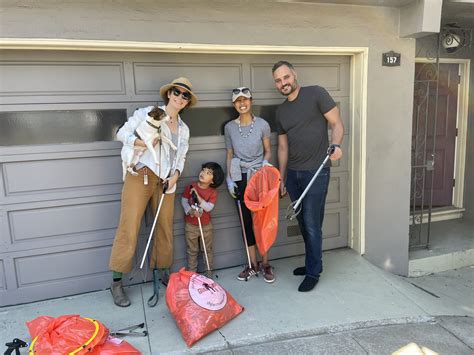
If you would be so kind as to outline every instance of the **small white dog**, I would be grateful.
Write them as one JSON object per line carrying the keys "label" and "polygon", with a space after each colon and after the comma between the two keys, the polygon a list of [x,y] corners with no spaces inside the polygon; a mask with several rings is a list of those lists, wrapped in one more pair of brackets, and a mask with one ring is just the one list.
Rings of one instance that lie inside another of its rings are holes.
{"label": "small white dog", "polygon": [[147,149],[150,151],[156,164],[159,165],[158,158],[153,144],[157,140],[170,145],[170,149],[177,150],[177,148],[169,138],[161,134],[161,125],[166,122],[170,121],[170,118],[163,109],[155,106],[148,114],[148,118],[139,124],[135,131],[135,135],[145,143],[146,147],[136,146],[132,148],[122,150],[122,154],[123,180],[125,180],[126,173],[128,172],[135,176],[139,174],[134,169],[140,158]]}

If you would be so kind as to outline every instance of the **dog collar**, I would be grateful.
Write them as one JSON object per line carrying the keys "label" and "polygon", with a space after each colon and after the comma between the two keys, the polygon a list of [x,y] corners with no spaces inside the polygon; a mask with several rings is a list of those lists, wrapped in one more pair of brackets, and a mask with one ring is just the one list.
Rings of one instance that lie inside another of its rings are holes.
{"label": "dog collar", "polygon": [[162,129],[160,127],[155,125],[148,121],[145,122],[154,128],[158,130]]}

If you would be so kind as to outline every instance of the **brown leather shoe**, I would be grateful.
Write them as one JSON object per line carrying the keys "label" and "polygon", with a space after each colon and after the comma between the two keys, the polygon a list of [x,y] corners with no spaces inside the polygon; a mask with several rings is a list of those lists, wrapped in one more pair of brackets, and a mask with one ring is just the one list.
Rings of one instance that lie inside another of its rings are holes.
{"label": "brown leather shoe", "polygon": [[120,281],[113,281],[111,285],[110,290],[112,294],[113,300],[116,305],[120,307],[127,307],[131,305],[131,303],[123,288],[122,281],[123,280],[118,280]]}

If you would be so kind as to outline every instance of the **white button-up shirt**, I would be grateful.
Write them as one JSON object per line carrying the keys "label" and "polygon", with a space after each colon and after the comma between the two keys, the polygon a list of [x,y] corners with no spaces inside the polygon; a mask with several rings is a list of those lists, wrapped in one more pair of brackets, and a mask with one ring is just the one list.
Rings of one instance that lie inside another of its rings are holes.
{"label": "white button-up shirt", "polygon": [[[176,154],[173,162],[170,161],[170,146],[167,144],[158,144],[154,147],[158,157],[160,164],[156,164],[151,153],[147,149],[141,157],[138,162],[145,165],[150,169],[158,176],[164,180],[177,170],[182,173],[184,166],[186,156],[189,146],[189,140],[190,134],[188,126],[184,123],[178,114],[178,141]],[[137,138],[134,133],[141,122],[147,119],[149,112],[156,106],[148,106],[148,107],[137,109],[134,113],[120,129],[117,133],[117,139],[121,141],[124,145],[122,151],[134,148],[134,143]],[[161,134],[172,140],[171,131],[166,123],[161,126]],[[160,108],[166,111],[166,106],[160,106]]]}

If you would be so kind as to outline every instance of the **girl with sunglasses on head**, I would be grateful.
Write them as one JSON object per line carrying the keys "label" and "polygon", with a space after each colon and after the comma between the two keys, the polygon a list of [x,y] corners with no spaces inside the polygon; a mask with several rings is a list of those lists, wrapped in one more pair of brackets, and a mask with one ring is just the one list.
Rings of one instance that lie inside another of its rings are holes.
{"label": "girl with sunglasses on head", "polygon": [[[158,277],[161,276],[162,283],[167,284],[169,276],[169,269],[173,260],[173,220],[176,183],[183,169],[185,160],[189,145],[189,128],[181,119],[179,114],[186,108],[193,106],[197,103],[197,96],[193,93],[191,83],[187,78],[181,77],[160,88],[160,95],[166,104],[161,107],[171,119],[161,125],[161,134],[171,140],[177,149],[172,149],[169,144],[155,142],[154,148],[160,164],[156,164],[151,153],[147,149],[141,156],[133,174],[128,172],[125,178],[122,195],[120,222],[116,234],[108,267],[113,271],[113,279],[111,290],[114,302],[118,306],[127,308],[131,303],[123,288],[122,281],[122,273],[129,273],[132,269],[142,217],[149,201],[155,215],[161,197],[165,193],[154,232],[154,238],[149,267],[153,269],[154,291],[158,289]],[[154,106],[150,106],[143,108],[137,109],[117,133],[117,138],[124,143],[123,149],[129,149],[138,146],[145,147],[144,142],[135,135],[136,128],[145,120]]]}
{"label": "girl with sunglasses on head", "polygon": [[232,90],[232,99],[233,105],[239,116],[226,124],[224,129],[227,152],[227,183],[229,192],[233,198],[239,201],[241,207],[247,247],[250,259],[252,265],[247,265],[237,278],[242,281],[254,276],[259,272],[263,275],[265,281],[270,283],[275,281],[272,267],[268,262],[268,254],[262,255],[262,261],[257,264],[256,245],[251,212],[246,206],[244,200],[244,194],[248,181],[253,173],[263,166],[267,165],[271,155],[270,136],[271,132],[269,124],[262,118],[254,116],[252,112],[252,94],[249,88],[241,87]]}

